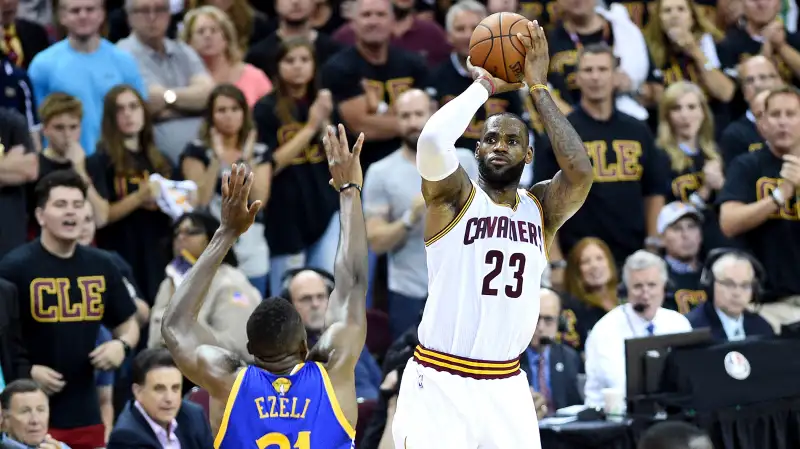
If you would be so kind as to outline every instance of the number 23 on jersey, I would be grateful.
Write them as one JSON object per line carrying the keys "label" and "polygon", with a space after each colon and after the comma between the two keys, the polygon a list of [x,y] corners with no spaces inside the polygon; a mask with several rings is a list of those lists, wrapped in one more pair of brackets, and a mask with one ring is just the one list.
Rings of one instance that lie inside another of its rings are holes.
{"label": "number 23 on jersey", "polygon": [[[520,253],[513,253],[508,256],[507,261],[504,252],[497,250],[491,250],[486,253],[484,263],[489,266],[489,272],[484,276],[482,286],[482,296],[498,296],[499,288],[503,288],[503,292],[506,297],[515,299],[521,296],[523,289],[523,278],[526,262],[526,258],[524,254]],[[499,282],[494,282],[496,277],[505,269],[513,270],[513,280],[508,285],[502,286],[496,286]]]}

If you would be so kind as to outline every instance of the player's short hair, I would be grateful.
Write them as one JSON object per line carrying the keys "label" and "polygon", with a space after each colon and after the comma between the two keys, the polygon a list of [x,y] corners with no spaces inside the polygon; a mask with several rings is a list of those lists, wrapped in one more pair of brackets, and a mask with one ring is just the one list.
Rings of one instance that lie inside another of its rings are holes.
{"label": "player's short hair", "polygon": [[36,207],[44,207],[49,199],[51,191],[57,187],[63,187],[79,189],[82,193],[84,197],[86,197],[88,186],[81,176],[71,169],[64,169],[52,172],[46,175],[38,181],[34,190],[34,196],[36,200]]}
{"label": "player's short hair", "polygon": [[75,117],[81,121],[83,117],[83,108],[82,103],[77,97],[60,92],[56,92],[47,96],[42,102],[39,108],[39,116],[42,123],[46,125],[54,118],[64,114],[68,114]]}
{"label": "player's short hair", "polygon": [[591,54],[595,55],[602,54],[606,54],[610,56],[613,62],[612,68],[616,68],[619,64],[619,59],[614,54],[612,47],[605,42],[597,42],[585,46],[579,51],[577,60],[579,67],[584,55]]}
{"label": "player's short hair", "polygon": [[528,133],[528,125],[525,120],[518,115],[511,112],[506,111],[497,113],[488,116],[484,122],[484,128],[491,118],[495,118],[500,119],[505,118],[517,121],[521,123],[524,133],[524,137],[526,140],[526,145],[530,140]]}
{"label": "player's short hair", "polygon": [[9,410],[11,406],[11,402],[14,395],[18,394],[29,393],[40,391],[44,393],[39,384],[31,379],[18,379],[8,384],[0,394],[0,405],[3,411]]}
{"label": "player's short hair", "polygon": [[485,18],[488,14],[486,6],[476,0],[460,0],[449,8],[446,14],[445,19],[446,30],[448,33],[452,31],[454,24],[457,15],[463,12],[471,12],[476,14],[483,18]]}
{"label": "player's short hair", "polygon": [[764,101],[764,110],[765,112],[769,110],[770,103],[772,100],[774,98],[781,95],[791,95],[797,97],[800,101],[800,90],[793,86],[786,85],[770,90]]}
{"label": "player's short hair", "polygon": [[132,383],[138,385],[144,385],[146,381],[147,375],[150,371],[160,368],[178,368],[170,352],[165,348],[153,348],[151,349],[146,349],[139,353],[133,360],[131,374]]}
{"label": "player's short hair", "polygon": [[264,358],[290,354],[297,351],[306,338],[305,329],[301,316],[288,300],[280,297],[271,297],[262,301],[251,314],[246,325],[249,352],[255,357]]}
{"label": "player's short hair", "polygon": [[709,446],[696,446],[693,442],[698,439],[703,438],[707,439],[708,437],[706,433],[697,427],[687,423],[678,421],[671,421],[657,424],[648,429],[643,435],[639,442],[637,449],[684,449],[705,448],[714,449]]}

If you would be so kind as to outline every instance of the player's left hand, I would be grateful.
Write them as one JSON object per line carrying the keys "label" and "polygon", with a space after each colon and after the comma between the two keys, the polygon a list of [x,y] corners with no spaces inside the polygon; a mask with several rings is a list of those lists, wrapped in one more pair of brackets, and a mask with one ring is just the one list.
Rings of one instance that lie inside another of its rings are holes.
{"label": "player's left hand", "polygon": [[123,344],[120,340],[114,339],[104,343],[95,348],[89,355],[91,364],[97,369],[106,371],[118,368],[124,360],[125,356],[125,348]]}
{"label": "player's left hand", "polygon": [[526,50],[524,75],[528,88],[538,84],[546,84],[550,58],[549,55],[549,49],[545,31],[538,23],[538,21],[533,21],[527,23],[527,33],[517,33],[517,37],[523,44]]}
{"label": "player's left hand", "polygon": [[355,184],[360,188],[363,183],[363,175],[360,163],[360,155],[364,140],[364,134],[360,133],[358,138],[351,151],[348,142],[344,125],[338,124],[338,137],[336,128],[332,126],[328,126],[323,138],[323,142],[332,178],[329,183],[338,191],[344,184]]}
{"label": "player's left hand", "polygon": [[237,237],[247,231],[254,222],[256,216],[262,205],[261,201],[257,200],[248,206],[248,197],[254,181],[254,174],[247,171],[245,164],[233,164],[231,171],[223,174],[222,185],[221,229],[232,233]]}

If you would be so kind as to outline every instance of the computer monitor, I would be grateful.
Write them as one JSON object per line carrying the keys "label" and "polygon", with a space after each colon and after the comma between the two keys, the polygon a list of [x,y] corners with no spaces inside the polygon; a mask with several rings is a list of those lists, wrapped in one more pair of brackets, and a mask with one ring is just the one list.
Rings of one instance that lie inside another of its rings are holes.
{"label": "computer monitor", "polygon": [[711,344],[712,340],[709,328],[702,328],[690,332],[629,339],[625,341],[627,392],[626,396],[629,403],[629,412],[631,402],[646,396],[658,393],[661,383],[661,379],[667,354],[671,349],[696,346],[705,346]]}

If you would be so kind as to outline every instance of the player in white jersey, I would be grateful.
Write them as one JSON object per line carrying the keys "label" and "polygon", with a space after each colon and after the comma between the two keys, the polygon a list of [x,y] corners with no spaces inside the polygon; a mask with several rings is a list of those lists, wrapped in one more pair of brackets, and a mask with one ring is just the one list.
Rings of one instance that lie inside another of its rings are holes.
{"label": "player in white jersey", "polygon": [[541,449],[534,405],[526,375],[520,369],[519,357],[530,341],[538,321],[540,280],[547,261],[547,248],[559,227],[581,207],[593,182],[592,166],[580,137],[553,101],[545,84],[550,60],[544,31],[536,22],[530,22],[525,36],[519,36],[527,50],[524,73],[532,100],[545,127],[561,170],[552,180],[537,184],[529,191],[517,188],[525,165],[533,159],[526,123],[512,114],[499,114],[487,118],[475,154],[479,164],[479,180],[474,184],[460,166],[453,146],[491,94],[515,90],[521,88],[492,77],[484,69],[468,66],[476,82],[432,116],[421,133],[417,145],[417,167],[423,179],[422,188],[427,207],[425,232],[429,278],[429,294],[419,330],[419,345],[404,371],[392,430],[396,449]]}

